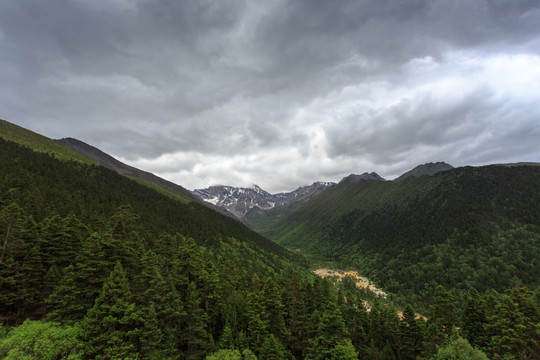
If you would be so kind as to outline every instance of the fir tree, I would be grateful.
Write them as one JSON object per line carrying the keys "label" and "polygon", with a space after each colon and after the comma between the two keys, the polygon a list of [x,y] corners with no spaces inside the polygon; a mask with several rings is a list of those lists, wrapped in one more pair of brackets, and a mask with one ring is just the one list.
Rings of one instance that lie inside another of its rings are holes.
{"label": "fir tree", "polygon": [[476,347],[485,345],[487,343],[486,338],[485,328],[487,324],[486,311],[486,305],[482,298],[476,289],[471,288],[467,294],[464,310],[462,316],[462,332],[464,337],[468,340],[471,345]]}
{"label": "fir tree", "polygon": [[259,360],[283,360],[288,358],[286,350],[281,342],[271,333],[263,342],[258,356]]}
{"label": "fir tree", "polygon": [[408,303],[403,313],[403,318],[400,324],[400,332],[399,353],[401,359],[416,359],[421,353],[423,349],[423,330],[420,320],[416,320],[416,314],[413,307]]}
{"label": "fir tree", "polygon": [[83,321],[83,326],[87,334],[88,356],[98,359],[135,359],[139,357],[140,332],[143,327],[144,318],[136,309],[124,270],[121,264],[117,262],[116,266],[104,284],[102,289],[93,306],[88,312]]}

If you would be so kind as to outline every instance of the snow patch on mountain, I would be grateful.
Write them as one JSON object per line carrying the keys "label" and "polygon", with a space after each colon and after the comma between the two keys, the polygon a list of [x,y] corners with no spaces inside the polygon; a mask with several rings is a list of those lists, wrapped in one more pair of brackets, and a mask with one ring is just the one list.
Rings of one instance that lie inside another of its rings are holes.
{"label": "snow patch on mountain", "polygon": [[264,211],[289,204],[298,201],[306,201],[316,196],[329,187],[335,185],[335,183],[329,182],[316,182],[310,185],[300,187],[294,191],[286,193],[271,194],[255,184],[248,188],[239,188],[221,185],[217,185],[204,189],[197,189],[192,192],[203,200],[225,209],[232,213],[239,218],[244,217],[249,210],[256,207]]}

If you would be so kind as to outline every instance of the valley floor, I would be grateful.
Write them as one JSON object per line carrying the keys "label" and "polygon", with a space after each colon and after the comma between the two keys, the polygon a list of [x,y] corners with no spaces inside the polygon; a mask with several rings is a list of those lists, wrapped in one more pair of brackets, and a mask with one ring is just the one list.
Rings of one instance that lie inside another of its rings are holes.
{"label": "valley floor", "polygon": [[322,278],[335,277],[341,280],[346,277],[353,277],[356,281],[356,287],[359,289],[366,289],[373,293],[379,297],[386,299],[388,294],[381,289],[372,284],[367,277],[362,276],[356,271],[348,270],[350,271],[332,269],[324,268],[320,268],[313,271],[313,273]]}

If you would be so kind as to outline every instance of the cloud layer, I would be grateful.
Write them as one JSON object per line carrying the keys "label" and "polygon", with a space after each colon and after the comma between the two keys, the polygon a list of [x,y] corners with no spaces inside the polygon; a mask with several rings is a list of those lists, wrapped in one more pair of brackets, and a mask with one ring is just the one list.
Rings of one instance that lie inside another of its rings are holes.
{"label": "cloud layer", "polygon": [[455,166],[518,161],[540,161],[540,4],[534,0],[355,0],[334,2],[322,0],[221,1],[125,0],[24,0],[0,3],[0,117],[52,137],[76,137],[142,169],[148,170],[192,189],[216,184],[243,185],[255,183],[272,192],[290,190],[317,180],[337,181],[350,173],[374,171],[390,179],[421,163],[444,160]]}

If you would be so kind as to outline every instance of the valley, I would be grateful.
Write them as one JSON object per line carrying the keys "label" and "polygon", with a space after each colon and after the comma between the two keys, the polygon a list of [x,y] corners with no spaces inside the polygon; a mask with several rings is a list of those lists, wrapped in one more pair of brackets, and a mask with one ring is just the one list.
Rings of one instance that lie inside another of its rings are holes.
{"label": "valley", "polygon": [[204,199],[134,168],[128,168],[89,145],[74,140],[58,142],[3,121],[0,125],[0,232],[2,243],[0,262],[0,358],[86,359],[103,358],[198,359],[434,359],[441,352],[465,348],[481,357],[533,359],[540,354],[538,331],[540,316],[538,275],[540,271],[540,167],[532,163],[454,168],[442,162],[421,165],[390,182],[373,173],[351,174],[336,184],[315,182],[289,193],[270,194],[259,187],[241,188],[218,186],[193,192]]}
{"label": "valley", "polygon": [[377,287],[366,277],[359,275],[357,271],[349,270],[348,271],[332,269],[324,268],[319,268],[313,271],[314,274],[322,278],[334,278],[343,281],[344,278],[349,277],[354,279],[356,287],[359,289],[365,289],[370,292],[379,297],[386,299],[387,295],[383,290]]}

